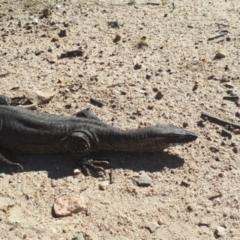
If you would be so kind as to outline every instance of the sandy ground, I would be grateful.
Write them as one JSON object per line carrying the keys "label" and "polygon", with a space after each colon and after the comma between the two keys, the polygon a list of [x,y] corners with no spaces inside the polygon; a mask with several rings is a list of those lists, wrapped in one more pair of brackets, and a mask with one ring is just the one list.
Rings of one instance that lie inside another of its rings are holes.
{"label": "sandy ground", "polygon": [[[114,183],[101,190],[98,185],[109,178],[86,177],[83,175],[73,176],[73,164],[69,156],[21,156],[10,158],[22,162],[25,172],[10,174],[4,170],[0,175],[0,239],[71,239],[75,237],[87,239],[165,239],[240,239],[240,169],[239,144],[240,136],[233,133],[231,139],[221,135],[222,127],[207,121],[199,124],[201,112],[205,112],[231,122],[240,123],[239,103],[223,100],[223,96],[240,95],[239,73],[240,69],[240,1],[233,0],[206,1],[202,0],[162,1],[83,1],[79,0],[53,1],[27,0],[11,1],[1,0],[0,8],[0,93],[13,97],[22,96],[29,92],[47,89],[55,92],[54,98],[47,104],[38,107],[37,111],[68,115],[72,115],[88,106],[105,122],[124,129],[159,123],[172,124],[189,129],[200,136],[194,143],[169,149],[161,154],[128,154],[118,153],[106,155],[114,169]],[[74,196],[83,196],[87,202],[87,211],[56,219],[51,212],[55,199],[63,195]],[[136,185],[133,179],[145,171],[152,179],[152,186],[142,188]],[[70,58],[60,58],[61,54],[78,49],[82,50],[82,56]],[[97,99],[105,105],[100,108],[90,103],[90,98]],[[159,100],[154,98],[158,90],[164,96]],[[61,30],[66,30],[66,36],[59,35]],[[220,52],[220,60],[214,57]]]}

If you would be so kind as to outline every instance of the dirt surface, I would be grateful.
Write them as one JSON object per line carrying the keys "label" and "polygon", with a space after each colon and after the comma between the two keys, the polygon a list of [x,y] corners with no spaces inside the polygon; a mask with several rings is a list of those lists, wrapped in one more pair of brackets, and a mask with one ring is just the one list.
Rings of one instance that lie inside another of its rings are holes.
{"label": "dirt surface", "polygon": [[[206,121],[201,122],[200,113],[205,112],[231,122],[240,123],[240,103],[222,99],[226,96],[240,95],[239,73],[240,69],[240,2],[235,0],[206,1],[202,0],[162,1],[83,1],[79,0],[65,1],[43,1],[37,0],[7,1],[1,0],[0,5],[0,93],[13,97],[20,97],[37,90],[53,90],[55,95],[49,103],[37,107],[37,111],[68,115],[72,115],[88,106],[97,114],[100,119],[123,129],[127,129],[159,123],[167,123],[185,127],[198,134],[200,138],[194,143],[169,149],[161,154],[106,154],[113,167],[114,184],[102,184],[108,182],[108,177],[98,178],[73,175],[74,166],[69,156],[37,156],[13,155],[10,159],[23,163],[25,172],[10,174],[4,170],[0,175],[0,239],[71,239],[75,237],[87,239],[117,239],[121,240],[134,239],[240,239],[240,169],[239,144],[240,136],[231,131],[231,139],[221,135],[222,127],[217,124]],[[51,212],[55,199],[64,195],[85,197],[87,211],[56,219]],[[148,187],[140,187],[132,180],[145,172],[152,180],[152,185]],[[90,103],[90,97],[103,103],[101,108]],[[70,56],[67,51],[78,50],[77,54]],[[154,97],[160,92],[161,100]]]}

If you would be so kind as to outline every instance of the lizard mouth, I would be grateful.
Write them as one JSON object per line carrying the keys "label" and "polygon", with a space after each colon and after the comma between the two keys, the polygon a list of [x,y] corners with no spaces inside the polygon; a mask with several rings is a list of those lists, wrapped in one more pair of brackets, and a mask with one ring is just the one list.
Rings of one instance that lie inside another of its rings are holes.
{"label": "lizard mouth", "polygon": [[163,148],[170,146],[182,145],[188,143],[189,143],[197,139],[197,135],[193,134],[191,135],[184,136],[168,135],[167,137],[163,138],[156,138],[155,141],[155,145],[161,148],[161,147],[165,147]]}

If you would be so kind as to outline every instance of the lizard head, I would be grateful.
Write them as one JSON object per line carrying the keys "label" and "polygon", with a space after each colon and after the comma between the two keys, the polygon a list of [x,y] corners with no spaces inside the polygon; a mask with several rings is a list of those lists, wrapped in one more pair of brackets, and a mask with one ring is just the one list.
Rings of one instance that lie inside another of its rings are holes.
{"label": "lizard head", "polygon": [[191,142],[197,139],[197,135],[195,133],[173,125],[165,125],[160,124],[156,125],[134,130],[130,130],[130,136],[128,140],[128,144],[130,151],[152,152],[156,152],[161,151],[166,148],[172,146],[179,145]]}
{"label": "lizard head", "polygon": [[149,126],[150,133],[151,131],[150,135],[154,135],[155,144],[154,144],[156,148],[165,148],[176,145],[179,145],[191,142],[196,140],[198,136],[194,133],[185,129],[172,125],[159,125],[161,124],[150,127]]}

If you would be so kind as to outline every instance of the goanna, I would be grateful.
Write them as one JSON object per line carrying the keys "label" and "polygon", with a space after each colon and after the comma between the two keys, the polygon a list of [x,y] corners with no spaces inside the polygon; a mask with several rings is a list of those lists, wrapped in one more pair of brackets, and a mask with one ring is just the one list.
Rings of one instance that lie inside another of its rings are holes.
{"label": "goanna", "polygon": [[[91,159],[89,154],[98,151],[113,151],[136,152],[158,152],[170,146],[181,144],[188,143],[197,139],[197,135],[190,131],[171,125],[166,125],[160,124],[143,128],[130,130],[123,130],[112,126],[101,121],[92,111],[88,109],[78,112],[76,116],[65,116],[36,112],[19,107],[0,105],[0,148],[8,150],[19,151],[23,153],[31,154],[70,153],[73,159],[84,171],[88,176],[90,173],[89,168],[93,168],[104,172],[104,168],[100,165],[108,162]],[[17,166],[20,170],[24,169],[19,163],[15,163],[6,158],[0,152],[0,161],[4,162],[8,164]],[[0,103],[4,105],[3,97],[0,97]]]}

